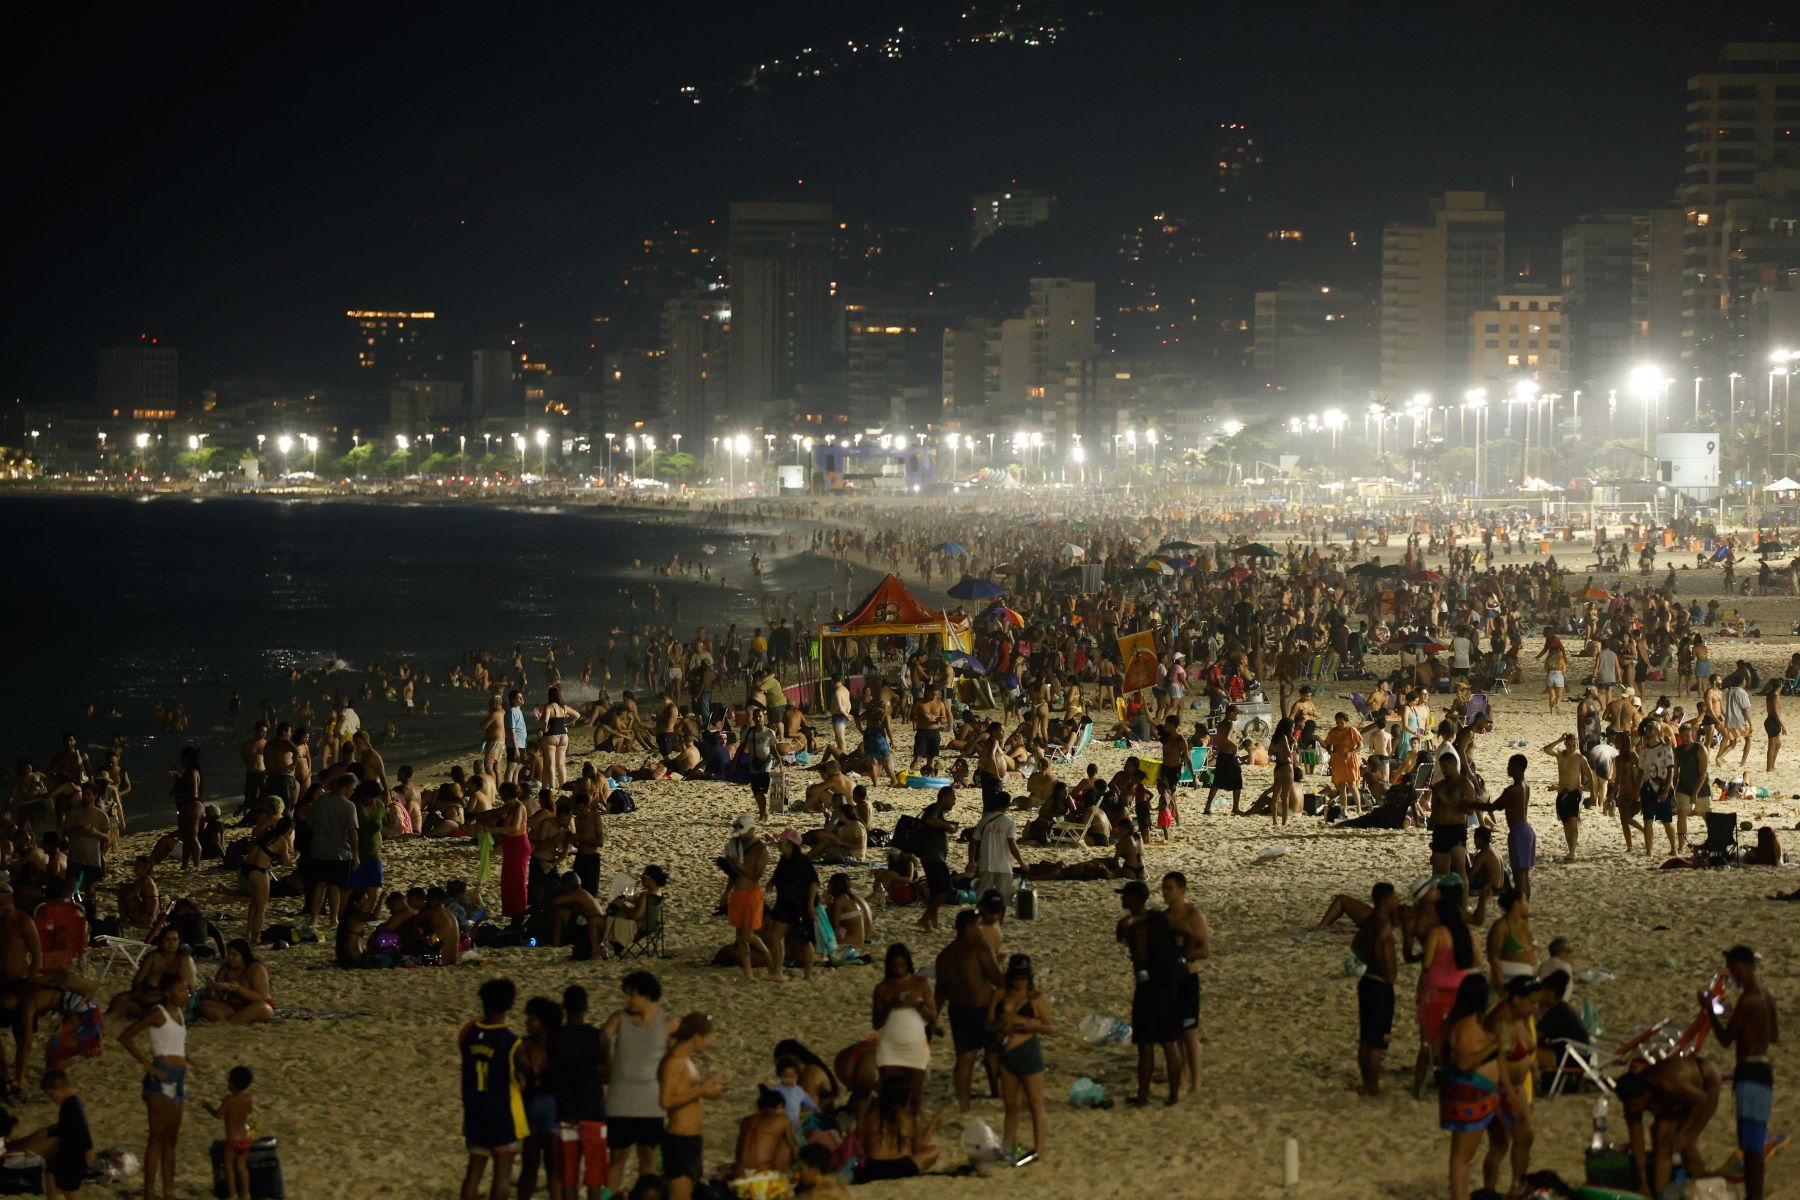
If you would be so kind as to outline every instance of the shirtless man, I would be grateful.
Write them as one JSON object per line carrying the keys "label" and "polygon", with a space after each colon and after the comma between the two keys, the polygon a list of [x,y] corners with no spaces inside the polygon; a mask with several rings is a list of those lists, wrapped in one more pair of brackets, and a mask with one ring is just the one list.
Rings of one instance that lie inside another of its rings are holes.
{"label": "shirtless man", "polygon": [[[1716,1112],[1723,1084],[1717,1067],[1703,1058],[1683,1053],[1646,1065],[1637,1064],[1617,1081],[1616,1090],[1629,1133],[1630,1150],[1640,1180],[1651,1183],[1660,1196],[1672,1177],[1673,1153],[1681,1152],[1685,1171],[1693,1178],[1707,1174],[1699,1145],[1700,1136]],[[1648,1156],[1644,1144],[1642,1118],[1647,1114],[1652,1120],[1651,1143]]]}
{"label": "shirtless man", "polygon": [[1757,954],[1746,946],[1737,945],[1725,952],[1726,969],[1741,991],[1737,1004],[1714,1003],[1707,992],[1702,994],[1702,1002],[1716,1037],[1722,1045],[1736,1048],[1733,1094],[1737,1117],[1738,1145],[1743,1157],[1746,1200],[1764,1200],[1766,1131],[1771,1116],[1774,1080],[1769,1060],[1769,1047],[1780,1040],[1776,1002],[1761,986],[1756,975]]}
{"label": "shirtless man", "polygon": [[957,913],[954,939],[936,958],[936,1001],[939,1012],[947,1012],[955,1049],[954,1088],[960,1111],[970,1111],[974,1065],[979,1057],[984,1062],[991,1096],[998,1096],[998,1054],[987,1031],[987,1011],[993,996],[1004,984],[1003,970],[991,943],[981,933],[976,912],[966,909]]}
{"label": "shirtless man", "polygon": [[1581,753],[1576,733],[1570,732],[1543,747],[1542,752],[1552,755],[1556,759],[1558,776],[1555,812],[1564,832],[1568,850],[1564,862],[1575,861],[1580,826],[1583,788],[1588,787],[1590,793],[1597,791],[1587,757]]}
{"label": "shirtless man", "polygon": [[417,923],[424,937],[437,939],[441,966],[455,966],[459,960],[461,932],[456,919],[445,907],[445,893],[442,887],[433,886],[427,890],[425,902],[417,917]]}
{"label": "shirtless man", "polygon": [[927,684],[913,707],[911,718],[915,728],[914,750],[909,769],[918,772],[923,764],[924,774],[935,774],[938,756],[941,752],[942,728],[950,719],[948,708],[938,696],[936,686]]}
{"label": "shirtless man", "polygon": [[[1176,714],[1171,714],[1160,731],[1162,766],[1158,773],[1156,787],[1160,812],[1167,811],[1172,825],[1179,824],[1179,817],[1176,793],[1182,771],[1188,760],[1189,742],[1180,732]],[[1169,830],[1164,828],[1165,842],[1169,837]],[[1142,835],[1147,836],[1148,831],[1144,830]]]}
{"label": "shirtless man", "polygon": [[761,949],[766,959],[772,959],[758,932],[763,925],[765,895],[762,883],[768,864],[768,851],[757,831],[757,818],[750,814],[742,814],[733,825],[733,836],[721,861],[730,875],[727,903],[727,919],[734,931],[736,953],[746,981],[754,977],[755,951]]}
{"label": "shirtless man", "polygon": [[730,1071],[718,1072],[702,1080],[693,1058],[711,1045],[712,1018],[696,1012],[683,1017],[671,1038],[671,1044],[658,1069],[660,1101],[666,1115],[662,1143],[663,1174],[667,1182],[669,1200],[689,1200],[705,1173],[702,1140],[702,1099],[719,1099],[731,1079]]}
{"label": "shirtless man", "polygon": [[600,886],[601,852],[605,843],[604,813],[605,803],[596,792],[590,791],[580,797],[574,807],[572,837],[574,846],[573,869],[585,891],[597,898]]}
{"label": "shirtless man", "polygon": [[1459,755],[1446,749],[1438,758],[1442,778],[1431,785],[1432,802],[1429,820],[1431,835],[1431,861],[1433,874],[1441,875],[1453,871],[1462,877],[1466,895],[1468,891],[1468,815],[1477,809],[1473,786],[1461,775]]}
{"label": "shirtless man", "polygon": [[1395,983],[1397,968],[1393,938],[1399,905],[1393,884],[1379,881],[1372,889],[1369,913],[1360,920],[1351,950],[1367,968],[1358,983],[1359,1032],[1357,1061],[1361,1079],[1360,1094],[1369,1097],[1380,1096],[1383,1059],[1388,1047],[1395,1009]]}
{"label": "shirtless man", "polygon": [[351,740],[354,754],[360,766],[362,778],[366,780],[372,779],[379,782],[384,796],[389,792],[388,778],[385,773],[385,763],[366,730],[359,729]]}
{"label": "shirtless man", "polygon": [[1614,734],[1609,740],[1618,752],[1612,767],[1612,795],[1621,824],[1627,855],[1633,852],[1633,830],[1642,831],[1647,841],[1651,835],[1647,822],[1637,820],[1642,802],[1642,774],[1638,757],[1629,734]]}
{"label": "shirtless man", "polygon": [[833,680],[828,696],[827,708],[833,732],[833,745],[840,755],[847,751],[846,734],[851,725],[851,694],[844,679],[840,676]]}
{"label": "shirtless man", "polygon": [[286,813],[291,814],[299,793],[299,787],[296,768],[299,751],[292,737],[292,728],[287,722],[276,724],[273,735],[264,742],[261,755],[265,770],[264,785],[266,792],[283,798]]}
{"label": "shirtless man", "polygon": [[133,862],[134,875],[131,880],[119,886],[116,893],[121,924],[126,927],[147,928],[154,923],[160,912],[160,898],[149,855],[139,855]]}
{"label": "shirtless man", "polygon": [[808,811],[823,813],[831,812],[836,804],[853,798],[853,786],[836,759],[827,759],[820,765],[821,779],[807,787],[802,805]]}
{"label": "shirtless man", "polygon": [[1508,828],[1508,860],[1515,887],[1523,898],[1530,900],[1530,873],[1536,862],[1536,837],[1528,815],[1530,789],[1523,779],[1529,761],[1524,754],[1513,754],[1508,758],[1507,769],[1509,783],[1496,801],[1484,807],[1489,812],[1504,810]]}
{"label": "shirtless man", "polygon": [[240,814],[251,805],[255,804],[263,796],[267,776],[264,761],[264,748],[266,744],[268,727],[259,721],[254,728],[253,736],[239,747],[245,770],[243,804],[239,810]]}
{"label": "shirtless man", "polygon": [[679,748],[676,734],[677,726],[680,720],[679,708],[666,691],[658,695],[658,707],[653,722],[657,751],[666,759],[676,754]]}
{"label": "shirtless man", "polygon": [[1176,992],[1179,1026],[1179,1055],[1188,1095],[1197,1092],[1200,1072],[1201,1052],[1199,1032],[1200,988],[1199,974],[1200,962],[1210,955],[1211,930],[1202,913],[1187,901],[1187,878],[1181,871],[1171,871],[1162,878],[1161,887],[1168,923],[1180,944],[1188,972],[1176,982]]}

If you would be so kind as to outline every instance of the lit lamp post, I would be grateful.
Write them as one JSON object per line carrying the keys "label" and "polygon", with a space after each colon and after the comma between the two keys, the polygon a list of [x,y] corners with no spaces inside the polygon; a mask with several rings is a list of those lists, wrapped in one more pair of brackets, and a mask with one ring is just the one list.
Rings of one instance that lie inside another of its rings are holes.
{"label": "lit lamp post", "polygon": [[947,435],[946,442],[952,454],[951,475],[953,479],[956,474],[956,457],[960,438],[958,432],[952,432]]}
{"label": "lit lamp post", "polygon": [[1523,434],[1521,449],[1521,487],[1529,480],[1529,453],[1532,409],[1539,395],[1539,384],[1526,378],[1515,382],[1513,400],[1524,407]]}
{"label": "lit lamp post", "polygon": [[546,429],[540,428],[535,433],[535,441],[540,450],[540,476],[547,476],[547,446],[549,439],[549,434]]}
{"label": "lit lamp post", "polygon": [[[631,473],[634,484],[637,474],[637,462],[636,458],[637,442],[635,435],[627,435],[625,442],[631,458]],[[717,438],[714,439],[716,446]]]}
{"label": "lit lamp post", "polygon": [[1473,388],[1464,393],[1464,411],[1474,413],[1476,426],[1474,439],[1475,461],[1474,493],[1479,496],[1482,492],[1482,435],[1487,406],[1487,393],[1485,388]]}
{"label": "lit lamp post", "polygon": [[1428,423],[1433,398],[1429,392],[1419,392],[1414,395],[1406,411],[1413,421],[1414,429],[1413,445],[1418,446],[1421,441],[1421,423]]}
{"label": "lit lamp post", "polygon": [[606,441],[606,476],[608,486],[612,484],[611,458],[614,452],[615,434],[608,432],[603,435]]}
{"label": "lit lamp post", "polygon": [[267,435],[258,433],[256,436],[258,458],[260,459],[262,455]]}
{"label": "lit lamp post", "polygon": [[402,472],[403,478],[407,472],[407,458],[410,447],[410,439],[404,434],[394,436],[394,441],[402,461]]}
{"label": "lit lamp post", "polygon": [[746,434],[738,434],[735,440],[737,452],[744,462],[743,468],[745,475],[744,482],[747,486],[748,479],[749,447],[750,441]]}
{"label": "lit lamp post", "polygon": [[310,454],[311,460],[310,466],[312,474],[317,475],[317,457],[319,441],[316,435],[307,434],[302,436],[303,444]]}
{"label": "lit lamp post", "polygon": [[[459,452],[458,456],[459,462],[458,474],[466,476],[467,472],[466,467],[466,435],[458,435]],[[316,457],[315,459],[315,472],[316,470]]]}
{"label": "lit lamp post", "polygon": [[147,448],[150,442],[150,435],[146,431],[136,434],[134,440],[139,456],[139,467],[140,475],[145,474]]}
{"label": "lit lamp post", "polygon": [[652,479],[655,475],[654,462],[655,440],[653,435],[645,434],[642,438],[642,444],[647,457],[646,466],[651,468]]}
{"label": "lit lamp post", "polygon": [[1642,430],[1643,450],[1647,458],[1651,452],[1650,434],[1651,426],[1651,412],[1664,389],[1666,382],[1658,368],[1653,365],[1642,365],[1632,369],[1628,378],[1628,387],[1631,393],[1639,399],[1642,405]]}
{"label": "lit lamp post", "polygon": [[1078,468],[1080,482],[1085,483],[1085,449],[1077,443],[1072,449],[1070,453],[1071,460]]}
{"label": "lit lamp post", "polygon": [[522,477],[525,467],[526,439],[522,433],[515,431],[512,437],[519,459],[519,468],[518,472]]}
{"label": "lit lamp post", "polygon": [[1157,465],[1157,451],[1160,440],[1159,432],[1152,426],[1146,432],[1146,439],[1152,451],[1152,477],[1154,481]]}
{"label": "lit lamp post", "polygon": [[293,445],[293,439],[290,435],[282,434],[277,439],[277,445],[282,458],[282,470],[284,481],[288,473],[288,457]]}
{"label": "lit lamp post", "polygon": [[1788,426],[1791,415],[1791,381],[1793,364],[1800,359],[1800,355],[1785,349],[1777,349],[1771,355],[1772,368],[1770,372],[1769,391],[1769,419],[1771,426],[1774,420],[1773,405],[1774,379],[1778,376],[1783,379],[1784,400],[1783,415],[1781,420],[1783,453],[1789,450]]}

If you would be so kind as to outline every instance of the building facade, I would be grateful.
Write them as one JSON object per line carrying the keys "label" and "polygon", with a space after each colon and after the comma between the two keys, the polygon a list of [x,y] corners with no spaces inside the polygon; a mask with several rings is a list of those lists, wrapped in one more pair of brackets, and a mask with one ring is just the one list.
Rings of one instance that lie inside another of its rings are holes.
{"label": "building facade", "polygon": [[1562,391],[1566,386],[1567,334],[1562,296],[1548,291],[1520,291],[1499,294],[1493,307],[1475,312],[1470,317],[1469,381],[1494,395],[1508,391],[1521,380],[1536,383],[1541,391]]}
{"label": "building facade", "polygon": [[1375,386],[1379,356],[1376,303],[1365,294],[1315,283],[1287,283],[1256,293],[1252,354],[1254,373],[1258,381],[1275,391],[1306,394],[1309,398],[1325,398],[1366,391]]}
{"label": "building facade", "polygon": [[1391,224],[1384,229],[1380,308],[1380,390],[1390,395],[1409,395],[1422,391],[1437,394],[1459,394],[1469,377],[1469,321],[1475,312],[1492,307],[1505,282],[1505,215],[1499,200],[1478,191],[1452,191],[1430,202],[1428,224],[1414,225]]}
{"label": "building facade", "polygon": [[729,230],[731,318],[729,341],[728,407],[731,421],[755,425],[792,410],[798,396],[822,384],[831,372],[834,345],[841,335],[833,323],[841,321],[833,295],[831,269],[835,224],[830,204],[793,202],[750,202],[731,205]]}
{"label": "building facade", "polygon": [[157,339],[142,333],[138,340],[103,350],[99,355],[97,378],[97,415],[100,419],[163,422],[174,421],[178,410],[179,355],[176,349],[160,345]]}
{"label": "building facade", "polygon": [[976,249],[987,238],[1005,228],[1030,228],[1049,222],[1055,205],[1055,196],[1025,187],[976,195],[971,202],[971,220],[970,249]]}

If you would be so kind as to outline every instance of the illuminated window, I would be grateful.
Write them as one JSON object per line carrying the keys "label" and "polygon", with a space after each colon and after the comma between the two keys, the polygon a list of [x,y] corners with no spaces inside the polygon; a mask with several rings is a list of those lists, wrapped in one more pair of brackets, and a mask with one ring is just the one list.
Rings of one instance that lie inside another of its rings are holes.
{"label": "illuminated window", "polygon": [[1520,363],[1520,356],[1517,354],[1509,354],[1507,357],[1508,366],[1517,367]]}
{"label": "illuminated window", "polygon": [[1539,365],[1539,355],[1535,354],[1529,354],[1527,357],[1527,365],[1531,366],[1535,366]]}

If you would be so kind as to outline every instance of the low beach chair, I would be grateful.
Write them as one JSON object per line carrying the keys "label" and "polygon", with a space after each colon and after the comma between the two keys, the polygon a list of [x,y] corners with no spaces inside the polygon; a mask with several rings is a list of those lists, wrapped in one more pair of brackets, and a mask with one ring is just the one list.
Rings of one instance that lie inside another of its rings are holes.
{"label": "low beach chair", "polygon": [[1542,1091],[1546,1099],[1558,1097],[1572,1085],[1578,1092],[1585,1082],[1612,1097],[1614,1091],[1613,1082],[1598,1065],[1599,1053],[1592,1045],[1571,1040],[1562,1043],[1556,1067],[1550,1072],[1551,1078]]}
{"label": "low beach chair", "polygon": [[1048,756],[1052,764],[1071,764],[1078,760],[1086,751],[1092,739],[1094,724],[1090,719],[1083,723],[1076,745],[1071,749],[1066,751],[1053,747]]}
{"label": "low beach chair", "polygon": [[111,935],[100,935],[93,939],[92,949],[98,962],[98,979],[103,982],[112,967],[121,960],[128,964],[134,975],[143,957],[153,948],[153,943]]}
{"label": "low beach chair", "polygon": [[1179,782],[1196,786],[1211,785],[1212,771],[1208,766],[1211,750],[1209,746],[1202,745],[1191,747],[1188,761],[1184,766]]}
{"label": "low beach chair", "polygon": [[645,908],[645,920],[637,926],[633,939],[621,952],[621,957],[649,957],[666,958],[665,929],[664,898],[660,895],[648,897]]}
{"label": "low beach chair", "polygon": [[1065,845],[1079,847],[1085,844],[1085,839],[1094,822],[1098,808],[1098,804],[1089,804],[1084,820],[1052,820],[1046,836],[1046,844],[1050,846]]}
{"label": "low beach chair", "polygon": [[1348,698],[1358,716],[1367,720],[1373,719],[1374,715],[1365,695],[1359,692],[1351,692]]}

